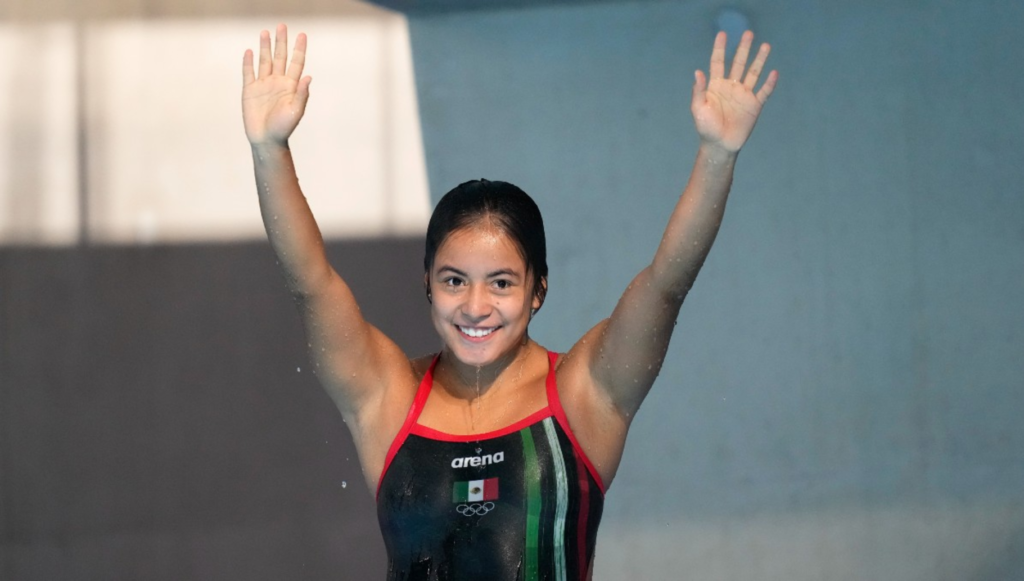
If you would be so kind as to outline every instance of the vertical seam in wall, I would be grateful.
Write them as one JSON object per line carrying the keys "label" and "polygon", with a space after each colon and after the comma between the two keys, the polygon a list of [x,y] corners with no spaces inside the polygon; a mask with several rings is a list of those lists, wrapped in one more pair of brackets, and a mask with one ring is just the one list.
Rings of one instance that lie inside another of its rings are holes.
{"label": "vertical seam in wall", "polygon": [[74,24],[75,50],[75,64],[76,144],[77,196],[78,206],[77,210],[78,224],[77,240],[79,246],[87,245],[90,239],[89,222],[88,185],[88,131],[86,97],[86,59],[85,54],[87,46],[86,39],[85,25],[80,21]]}
{"label": "vertical seam in wall", "polygon": [[394,108],[393,87],[391,81],[393,65],[392,36],[395,29],[391,18],[380,18],[382,33],[379,37],[381,44],[380,89],[383,106],[381,115],[382,151],[382,189],[384,213],[383,230],[386,235],[391,236],[395,235],[397,229],[396,218],[396,195],[394,191],[394,164],[393,159],[394,153],[393,124]]}

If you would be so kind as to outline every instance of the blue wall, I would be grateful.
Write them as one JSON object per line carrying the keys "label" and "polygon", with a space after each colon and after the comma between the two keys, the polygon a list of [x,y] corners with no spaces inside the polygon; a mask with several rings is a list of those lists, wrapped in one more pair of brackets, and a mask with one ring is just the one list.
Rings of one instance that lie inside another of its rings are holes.
{"label": "blue wall", "polygon": [[[785,0],[732,4],[747,14],[760,39],[773,43],[772,65],[781,71],[781,83],[741,157],[726,220],[707,264],[683,308],[667,365],[632,429],[624,463],[610,492],[597,560],[596,579],[958,579],[1024,579],[1024,218],[1024,61],[1020,41],[1024,5],[1019,2],[848,2],[841,5]],[[464,180],[480,177],[512,181],[536,197],[547,219],[551,272],[549,299],[532,332],[544,345],[562,351],[608,312],[632,276],[648,263],[695,154],[696,142],[688,107],[693,68],[705,68],[720,4],[699,0],[686,2],[609,3],[411,17],[410,21],[422,121],[433,199]]]}

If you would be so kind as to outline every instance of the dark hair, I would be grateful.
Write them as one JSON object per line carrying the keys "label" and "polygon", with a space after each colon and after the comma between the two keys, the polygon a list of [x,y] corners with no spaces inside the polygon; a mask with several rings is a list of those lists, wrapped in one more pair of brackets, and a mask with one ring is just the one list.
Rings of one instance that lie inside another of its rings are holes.
{"label": "dark hair", "polygon": [[546,245],[543,221],[539,208],[530,196],[512,183],[482,179],[462,183],[445,194],[434,209],[427,228],[425,247],[424,268],[427,273],[431,272],[436,252],[451,233],[481,220],[489,219],[511,238],[519,250],[525,262],[527,272],[533,274],[534,294],[543,301],[546,289],[542,281],[548,274],[546,259]]}

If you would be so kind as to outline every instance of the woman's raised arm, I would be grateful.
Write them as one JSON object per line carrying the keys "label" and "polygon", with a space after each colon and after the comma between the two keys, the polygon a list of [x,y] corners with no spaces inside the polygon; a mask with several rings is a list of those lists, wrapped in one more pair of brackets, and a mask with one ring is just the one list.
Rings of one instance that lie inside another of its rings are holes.
{"label": "woman's raised arm", "polygon": [[711,57],[708,79],[701,70],[695,72],[691,108],[700,142],[695,164],[689,180],[671,216],[652,263],[638,274],[621,297],[610,318],[598,324],[572,350],[580,355],[579,361],[589,372],[592,388],[614,408],[627,424],[640,405],[656,378],[668,347],[678,312],[702,265],[719,230],[731,184],[738,152],[750,135],[764,105],[776,85],[778,74],[772,70],[760,89],[754,92],[771,47],[763,43],[749,67],[746,67],[754,34],[744,33],[727,76],[725,58],[726,35],[721,31],[716,38]]}
{"label": "woman's raised arm", "polygon": [[300,188],[288,143],[289,138],[303,116],[308,98],[311,78],[303,75],[307,40],[304,34],[298,34],[290,63],[287,54],[287,28],[282,24],[277,27],[273,51],[268,30],[261,33],[258,69],[254,71],[253,52],[247,49],[243,61],[242,109],[246,135],[251,145],[261,213],[266,232],[291,290],[300,303],[315,373],[345,415],[354,414],[375,398],[382,397],[381,391],[388,381],[386,371],[408,369],[407,359],[398,347],[364,319],[349,288],[328,262],[321,233]]}

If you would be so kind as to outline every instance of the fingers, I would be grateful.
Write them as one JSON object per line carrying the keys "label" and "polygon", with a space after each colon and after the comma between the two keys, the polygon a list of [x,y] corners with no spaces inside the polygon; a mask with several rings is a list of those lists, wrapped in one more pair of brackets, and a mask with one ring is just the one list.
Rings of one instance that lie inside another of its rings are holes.
{"label": "fingers", "polygon": [[698,70],[695,73],[695,80],[692,91],[691,110],[703,104],[706,99],[705,92],[707,84],[707,80],[702,71]]}
{"label": "fingers", "polygon": [[719,79],[724,77],[725,47],[726,49],[726,32],[720,31],[716,36],[711,57],[709,72],[711,80]]}
{"label": "fingers", "polygon": [[297,87],[296,96],[303,111],[309,98],[309,88],[311,81],[311,76],[307,76],[300,79]]}
{"label": "fingers", "polygon": [[[285,24],[279,24],[276,29],[274,42],[272,48],[269,31],[263,30],[260,35],[260,52],[259,57],[258,78],[262,78],[272,75],[286,75],[296,81],[300,80],[304,68],[307,42],[306,34],[301,33],[297,36],[290,66],[287,61],[287,28]],[[252,57],[251,52],[247,51],[247,55],[243,60],[243,80],[247,84],[253,81],[256,77],[249,76],[252,72]]]}
{"label": "fingers", "polygon": [[270,39],[269,32],[265,30],[260,33],[259,75],[260,79],[270,74],[272,66],[270,55]]}
{"label": "fingers", "polygon": [[272,74],[285,74],[287,55],[287,27],[283,24],[278,24],[276,31],[274,50]]}
{"label": "fingers", "polygon": [[768,99],[774,90],[778,79],[778,72],[773,70],[769,74],[764,84],[757,93],[756,96],[759,102],[763,105]]}
{"label": "fingers", "polygon": [[758,80],[771,49],[770,44],[763,43],[760,47],[758,52],[745,77],[743,83],[748,89],[753,90]]}
{"label": "fingers", "polygon": [[246,50],[243,59],[243,86],[248,85],[255,81],[255,78],[253,68],[253,54],[252,50]]}
{"label": "fingers", "polygon": [[[747,90],[753,91],[757,84],[771,50],[771,46],[767,43],[762,43],[748,70],[746,66],[754,36],[752,32],[748,30],[743,33],[731,66],[728,79],[732,81],[741,82]],[[720,31],[715,39],[711,60],[710,73],[710,80],[723,79],[726,41],[726,35],[724,31]],[[764,104],[773,91],[778,79],[777,71],[772,71],[761,88],[756,94],[757,99]],[[701,83],[700,77],[696,83]]]}
{"label": "fingers", "polygon": [[293,52],[292,59],[287,73],[290,78],[297,81],[301,79],[304,66],[306,50],[307,39],[305,34],[301,33],[297,36]]}
{"label": "fingers", "polygon": [[729,75],[729,79],[735,81],[739,81],[742,77],[749,55],[749,51],[753,38],[753,33],[748,30],[743,33],[735,55]]}

